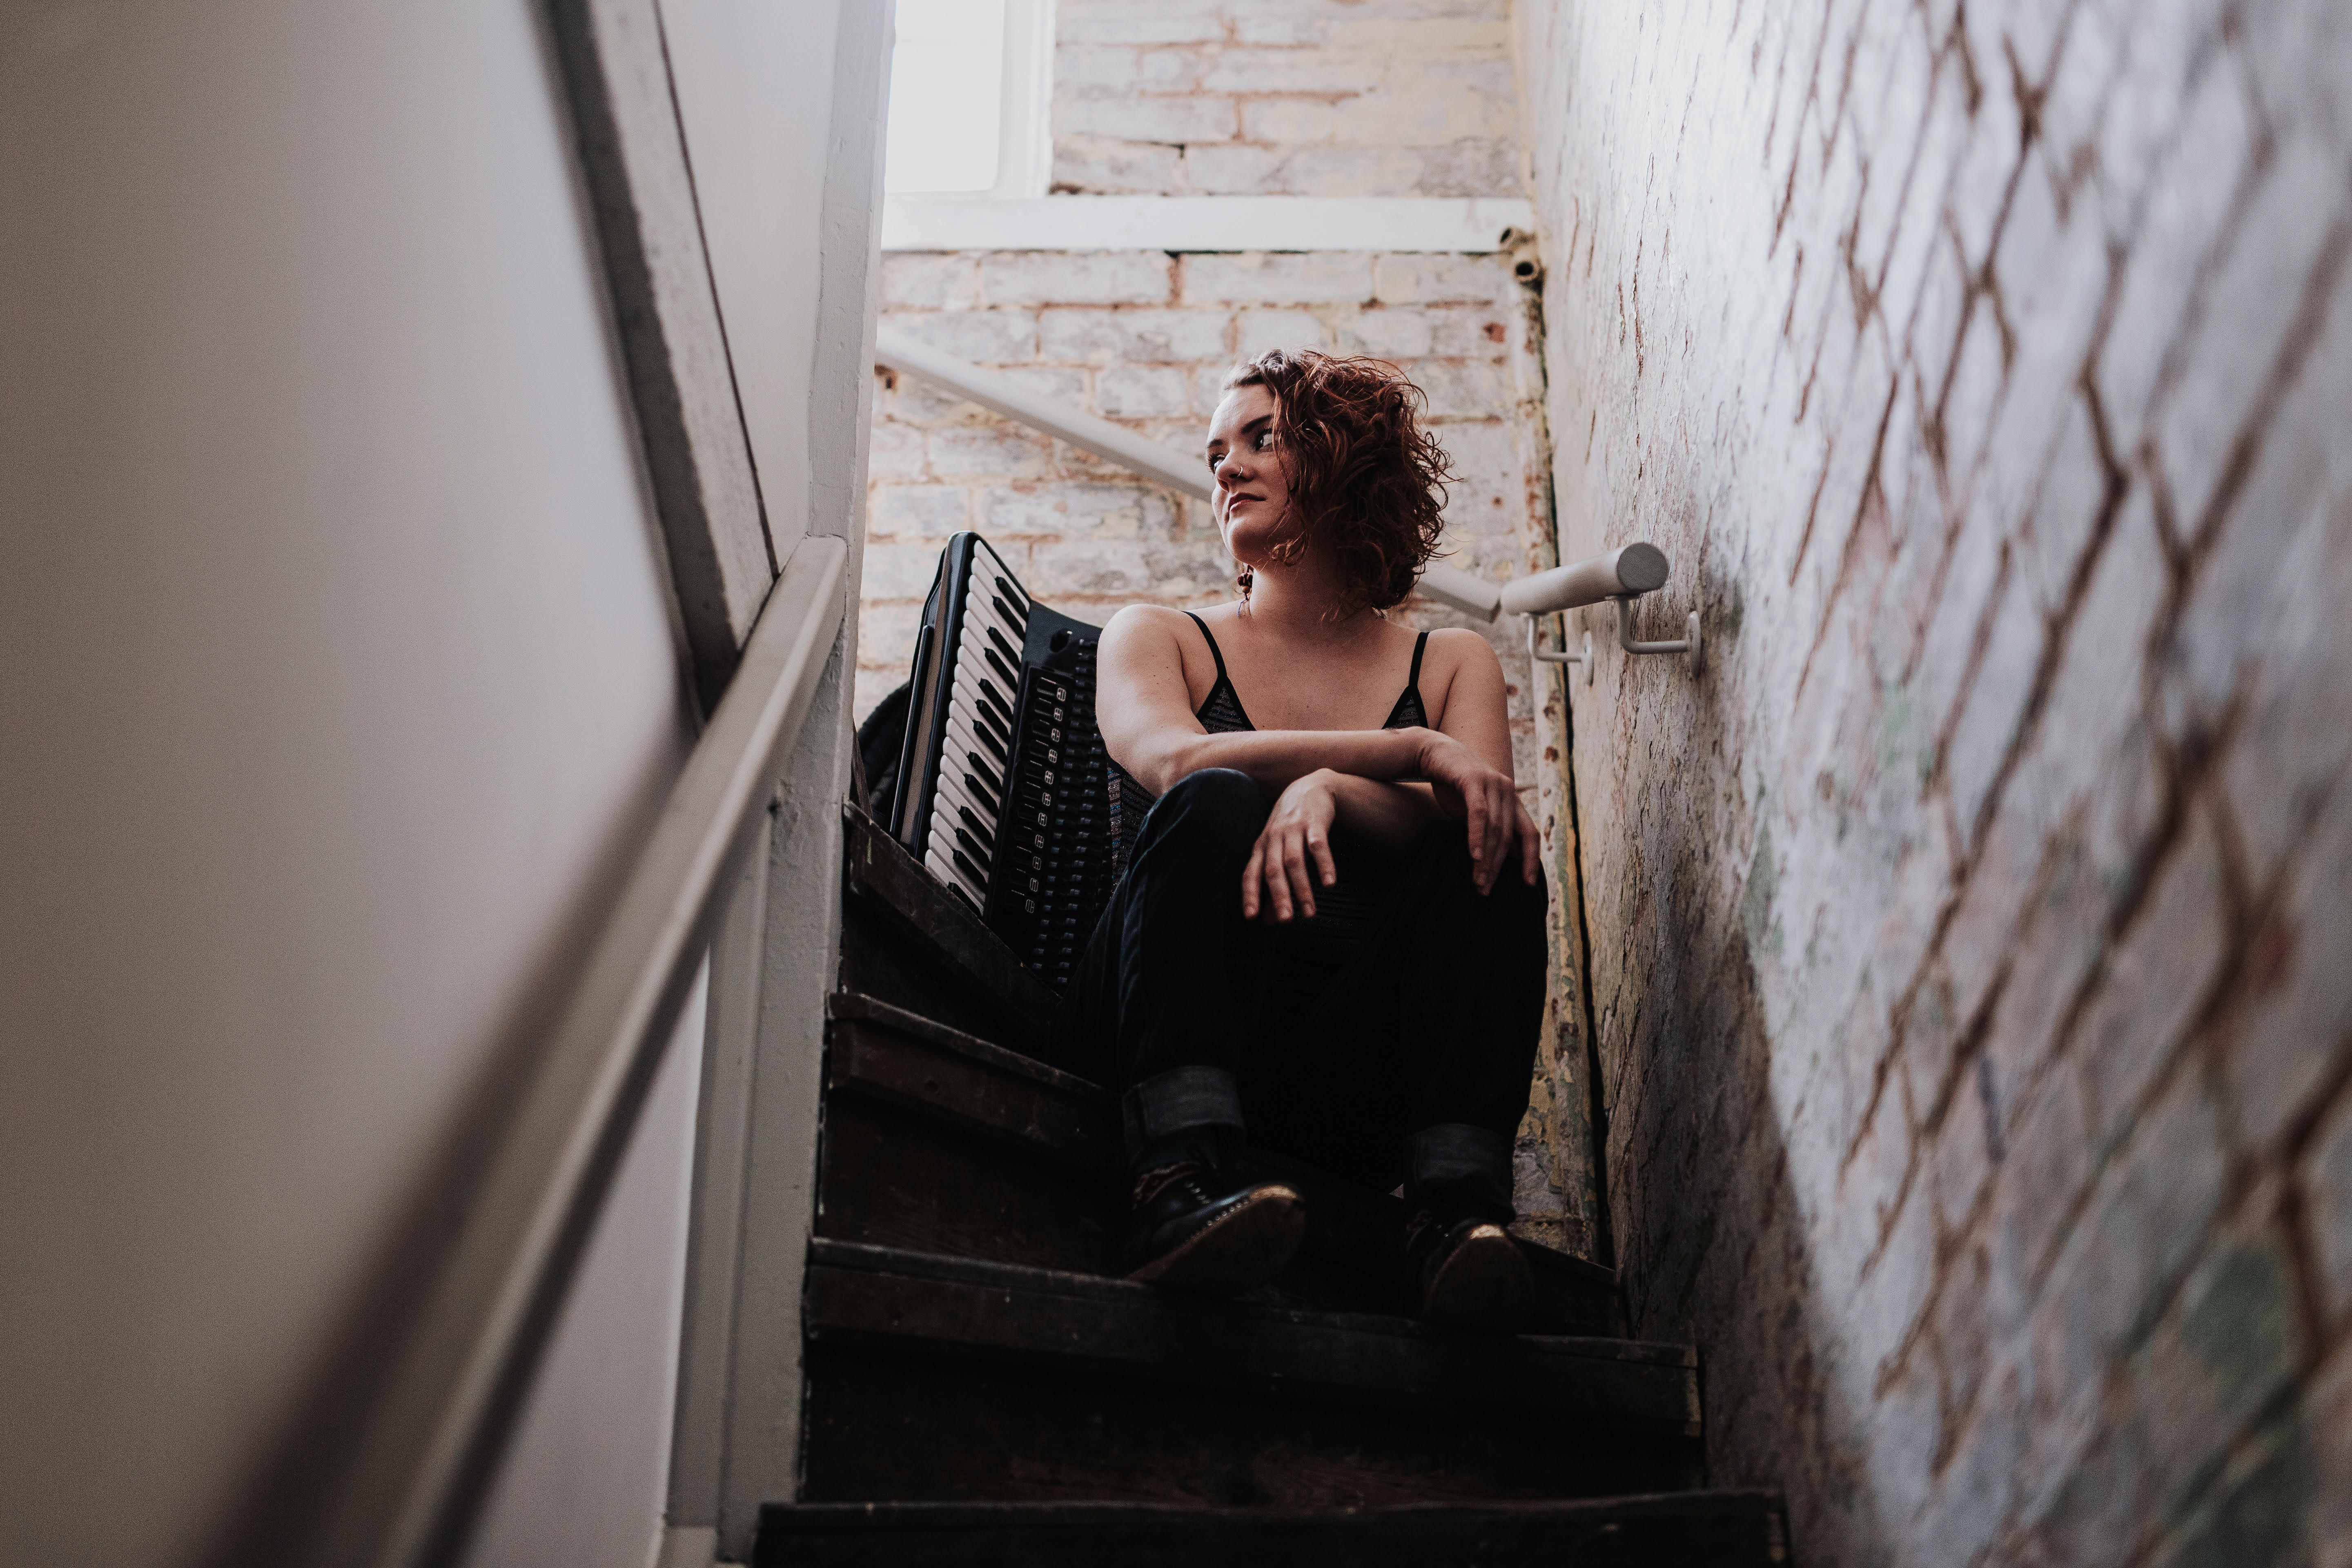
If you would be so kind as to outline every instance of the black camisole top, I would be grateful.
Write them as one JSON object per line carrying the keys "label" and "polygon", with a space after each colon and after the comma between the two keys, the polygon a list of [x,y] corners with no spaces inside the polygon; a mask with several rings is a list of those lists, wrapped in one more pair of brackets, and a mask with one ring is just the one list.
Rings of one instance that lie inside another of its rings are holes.
{"label": "black camisole top", "polygon": [[[1123,873],[1143,819],[1157,797],[1145,790],[1114,761],[1107,759],[1111,841],[1116,868]],[[1196,712],[1196,718],[1209,734],[1255,731],[1231,680],[1217,642],[1202,616],[1187,611],[1203,635],[1216,668],[1216,680]],[[1429,719],[1417,684],[1429,635],[1425,630],[1417,637],[1407,683],[1381,728],[1426,727]]]}

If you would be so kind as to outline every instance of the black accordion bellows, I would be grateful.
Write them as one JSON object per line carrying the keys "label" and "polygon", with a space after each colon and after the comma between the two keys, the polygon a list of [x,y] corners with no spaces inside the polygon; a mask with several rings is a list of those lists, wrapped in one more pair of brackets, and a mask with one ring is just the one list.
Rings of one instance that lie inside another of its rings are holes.
{"label": "black accordion bellows", "polygon": [[949,542],[924,610],[909,682],[908,720],[887,826],[943,883],[971,902],[1029,967],[1055,988],[1066,984],[1109,895],[1115,878],[1107,784],[1108,761],[1095,720],[1095,668],[1100,629],[1034,604],[992,549],[972,532],[959,532]]}

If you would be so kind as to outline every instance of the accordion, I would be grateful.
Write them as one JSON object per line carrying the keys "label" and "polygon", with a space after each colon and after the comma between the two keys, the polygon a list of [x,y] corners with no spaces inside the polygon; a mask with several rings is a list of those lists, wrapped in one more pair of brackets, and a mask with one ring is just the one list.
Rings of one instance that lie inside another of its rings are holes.
{"label": "accordion", "polygon": [[1095,719],[1096,662],[1100,629],[1034,604],[997,554],[974,533],[951,538],[925,605],[910,676],[908,713],[888,828],[944,885],[972,905],[1028,967],[1056,989],[1066,984],[1111,891],[1115,877],[1106,755]]}

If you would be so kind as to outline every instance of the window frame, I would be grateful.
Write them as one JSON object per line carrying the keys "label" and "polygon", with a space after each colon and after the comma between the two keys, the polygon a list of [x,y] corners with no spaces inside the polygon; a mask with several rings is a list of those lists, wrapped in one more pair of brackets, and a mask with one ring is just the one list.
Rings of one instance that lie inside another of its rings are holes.
{"label": "window frame", "polygon": [[1049,189],[1052,159],[1051,109],[1055,0],[1004,0],[1003,44],[999,64],[998,154],[994,183],[986,188],[966,191],[886,191],[885,204],[908,201],[981,203],[1043,197]]}

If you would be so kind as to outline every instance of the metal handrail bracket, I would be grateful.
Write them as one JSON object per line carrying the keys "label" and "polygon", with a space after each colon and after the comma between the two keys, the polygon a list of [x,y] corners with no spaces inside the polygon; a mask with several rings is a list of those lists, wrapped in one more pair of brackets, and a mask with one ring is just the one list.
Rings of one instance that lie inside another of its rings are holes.
{"label": "metal handrail bracket", "polygon": [[1527,618],[1528,648],[1531,660],[1537,664],[1580,665],[1585,684],[1593,684],[1595,670],[1592,637],[1589,631],[1583,633],[1580,653],[1566,651],[1566,628],[1563,621],[1561,631],[1561,650],[1556,651],[1542,647],[1539,634],[1544,622],[1552,616],[1530,614]]}
{"label": "metal handrail bracket", "polygon": [[371,1407],[350,1468],[337,1479],[306,1563],[344,1568],[417,1568],[454,1558],[497,1464],[664,1055],[719,912],[725,875],[748,842],[787,749],[808,713],[845,613],[845,542],[836,536],[805,536],[793,550],[751,630],[734,677],[683,769],[590,955],[481,1184],[464,1205],[460,1229],[382,1400]]}
{"label": "metal handrail bracket", "polygon": [[1631,655],[1652,655],[1688,653],[1694,670],[1700,664],[1703,653],[1700,616],[1696,610],[1688,611],[1685,622],[1686,635],[1684,639],[1669,641],[1639,641],[1633,637],[1631,605],[1639,595],[1628,595],[1614,598],[1620,646]]}

